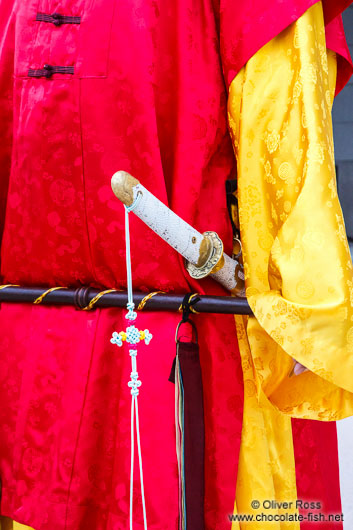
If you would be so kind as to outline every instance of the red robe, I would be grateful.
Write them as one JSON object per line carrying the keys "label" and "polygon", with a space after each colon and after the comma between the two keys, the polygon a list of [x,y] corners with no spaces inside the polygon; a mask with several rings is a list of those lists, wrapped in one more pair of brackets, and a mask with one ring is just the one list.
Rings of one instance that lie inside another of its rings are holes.
{"label": "red robe", "polygon": [[[126,289],[122,205],[111,195],[110,176],[118,169],[127,170],[199,231],[215,230],[225,243],[225,251],[231,252],[231,230],[225,203],[224,180],[234,174],[235,162],[226,122],[227,85],[256,50],[304,12],[314,1],[279,2],[246,2],[199,0],[138,0],[131,2],[68,0],[18,0],[12,7],[10,0],[1,0],[1,124],[4,140],[1,145],[1,202],[6,205],[1,253],[2,283],[51,286],[90,286]],[[2,486],[1,512],[38,530],[126,529],[128,519],[130,394],[127,387],[130,359],[126,352],[117,350],[109,341],[112,331],[125,328],[124,312],[116,309],[82,312],[71,308],[2,304],[0,314],[0,471]],[[228,516],[233,510],[242,420],[243,384],[233,316],[205,315],[194,318],[199,330],[205,402],[206,446],[206,482],[205,513],[207,529],[229,528]],[[149,348],[139,348],[139,371],[143,384],[139,398],[148,520],[150,529],[177,528],[178,486],[174,436],[174,389],[167,379],[175,352],[174,333],[179,314],[147,312],[139,316],[138,326],[149,328],[155,337]],[[194,291],[226,294],[209,280],[195,286],[187,276],[177,255],[135,217],[131,218],[133,281],[135,290],[178,292]],[[57,13],[80,18],[79,23],[58,25],[38,19],[38,14]],[[44,64],[73,67],[73,73],[58,73],[46,78]],[[345,5],[326,1],[327,19],[332,19]],[[337,458],[331,469],[330,487],[338,498]],[[141,510],[136,509],[136,529],[142,528]],[[316,477],[311,477],[311,493],[314,497]],[[320,427],[334,433],[334,423]],[[342,58],[342,84],[347,70]],[[332,452],[334,444],[327,442],[326,451]],[[339,511],[339,495],[334,511]]]}

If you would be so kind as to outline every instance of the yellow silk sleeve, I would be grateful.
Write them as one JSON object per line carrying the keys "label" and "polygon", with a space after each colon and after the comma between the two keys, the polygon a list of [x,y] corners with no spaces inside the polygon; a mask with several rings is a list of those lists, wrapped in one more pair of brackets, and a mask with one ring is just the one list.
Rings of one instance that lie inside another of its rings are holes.
{"label": "yellow silk sleeve", "polygon": [[[236,77],[230,87],[228,109],[230,130],[237,159],[238,179],[239,217],[243,251],[247,297],[254,314],[246,324],[258,396],[263,391],[272,404],[281,411],[292,416],[325,420],[336,420],[353,414],[353,287],[352,264],[336,187],[331,112],[336,80],[336,56],[326,50],[325,33],[322,6],[320,2],[310,8],[304,15],[256,53]],[[289,378],[294,358],[311,371]]]}
{"label": "yellow silk sleeve", "polygon": [[34,530],[30,527],[22,524],[12,520],[12,519],[0,515],[0,530]]}

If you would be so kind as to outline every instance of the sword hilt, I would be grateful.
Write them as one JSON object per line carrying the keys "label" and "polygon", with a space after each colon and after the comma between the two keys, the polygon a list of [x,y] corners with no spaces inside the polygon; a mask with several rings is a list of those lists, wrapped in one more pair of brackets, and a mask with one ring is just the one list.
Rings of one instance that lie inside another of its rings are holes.
{"label": "sword hilt", "polygon": [[129,206],[133,203],[134,197],[133,188],[140,183],[137,179],[127,172],[123,171],[117,171],[112,177],[111,182],[111,186],[113,191],[116,196],[124,205]]}
{"label": "sword hilt", "polygon": [[[191,277],[200,279],[210,275],[225,287],[238,296],[245,296],[244,282],[239,274],[239,263],[223,253],[223,243],[215,232],[200,233],[178,216],[145,188],[141,184],[136,178],[124,171],[118,171],[113,176],[111,180],[112,189],[117,198],[127,207],[133,206],[134,213],[156,233],[186,259],[186,267]],[[134,202],[139,193],[143,196],[134,207]]]}
{"label": "sword hilt", "polygon": [[[189,271],[192,277],[199,278],[207,276],[212,271],[213,267],[222,257],[222,253],[219,254],[218,245],[216,252],[211,238],[207,235],[212,233],[201,234],[184,221],[178,218],[182,224],[181,228],[186,229],[188,235],[191,235],[191,242],[195,249],[198,247],[198,253],[191,251],[191,255],[186,256],[181,252],[187,260],[191,268]],[[111,180],[112,189],[117,198],[126,206],[131,206],[137,194],[137,188],[142,193],[148,194],[153,197],[140,183],[141,182],[126,171],[118,171],[113,176]],[[154,198],[157,205],[162,209],[169,210],[170,216],[174,218],[175,214],[164,205],[156,198]],[[147,222],[148,226],[158,233],[162,237],[160,233]],[[197,269],[193,277],[192,270]],[[173,242],[167,241],[174,247]],[[210,267],[211,260],[214,265]]]}

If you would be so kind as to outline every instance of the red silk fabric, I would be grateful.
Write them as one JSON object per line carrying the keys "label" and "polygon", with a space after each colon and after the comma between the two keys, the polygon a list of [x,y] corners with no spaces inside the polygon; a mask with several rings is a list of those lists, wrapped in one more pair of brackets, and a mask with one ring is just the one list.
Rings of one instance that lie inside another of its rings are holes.
{"label": "red silk fabric", "polygon": [[[3,63],[1,75],[9,89],[5,99],[9,108],[14,97],[14,135],[5,146],[9,156],[12,142],[12,162],[1,261],[3,283],[90,286],[125,288],[124,211],[110,189],[110,176],[118,169],[128,170],[156,195],[200,230],[216,229],[231,252],[231,231],[227,216],[224,182],[233,169],[234,160],[226,122],[226,96],[215,38],[213,11],[201,2],[196,14],[191,2],[100,2],[32,0],[18,3],[15,31],[15,81]],[[1,512],[39,530],[91,528],[98,530],[124,529],[128,526],[130,421],[129,358],[126,349],[119,350],[109,342],[112,331],[126,328],[123,310],[98,311],[92,314],[69,309],[2,305],[0,323],[2,377],[0,435],[0,465],[2,484]],[[228,514],[233,511],[242,420],[243,384],[233,316],[197,316],[205,394],[206,462],[205,516],[208,528],[229,527]],[[155,336],[149,347],[139,347],[138,369],[142,383],[139,400],[149,529],[177,528],[178,490],[174,426],[174,389],[167,379],[175,352],[174,333],[180,315],[143,313],[135,324],[143,330],[146,326]],[[133,215],[130,222],[134,289],[187,292],[190,288],[177,255]],[[29,68],[41,68],[45,63],[75,66],[75,75],[54,75],[52,79],[27,77]],[[37,11],[82,16],[82,25],[54,25],[35,21]],[[14,45],[11,24],[1,54],[11,55]],[[136,528],[142,528],[141,505],[136,481]],[[213,292],[224,292],[215,285]]]}
{"label": "red silk fabric", "polygon": [[320,508],[316,509],[306,508],[300,508],[299,512],[306,518],[300,525],[301,530],[343,530],[343,520],[329,521],[310,521],[310,516],[322,514],[327,518],[331,514],[341,516],[342,510],[340,495],[338,450],[337,443],[336,423],[292,419],[292,423],[296,469],[298,499],[308,503],[315,502],[320,503]]}
{"label": "red silk fabric", "polygon": [[[310,7],[315,4],[317,0],[275,0],[269,2],[265,0],[247,1],[213,0],[220,8],[220,14],[219,19],[221,48],[225,78],[228,86],[242,67],[251,57],[258,50],[304,13]],[[322,0],[326,29],[327,47],[340,54],[336,90],[337,94],[347,82],[352,72],[352,63],[349,51],[344,36],[343,27],[340,13],[351,4],[351,0]]]}
{"label": "red silk fabric", "polygon": [[[1,512],[38,530],[76,530],[80,529],[111,530],[128,528],[130,445],[130,395],[128,387],[131,365],[128,352],[109,343],[112,331],[126,328],[123,311],[111,309],[87,313],[70,308],[54,308],[2,304],[0,343],[1,358],[0,461],[2,488]],[[198,318],[202,372],[204,386],[206,442],[205,474],[206,478],[205,513],[207,528],[228,528],[227,514],[232,513],[235,493],[237,447],[240,439],[242,416],[242,401],[241,370],[234,334],[233,317],[213,316]],[[174,386],[167,380],[175,353],[174,331],[180,315],[167,313],[146,313],[139,315],[136,324],[143,329],[147,326],[155,335],[149,347],[139,345],[138,370],[142,383],[139,399],[140,422],[147,510],[149,528],[156,530],[163,528],[177,529],[178,507],[178,479],[175,446],[174,405]],[[143,530],[142,511],[139,490],[138,469],[135,469],[135,528]],[[224,384],[225,374],[232,374],[230,389]],[[219,328],[224,330],[220,341]]]}
{"label": "red silk fabric", "polygon": [[[14,2],[0,0],[1,114],[1,204],[7,203],[1,254],[2,283],[126,288],[122,206],[112,195],[109,178],[117,169],[125,169],[199,230],[217,230],[229,253],[231,249],[231,231],[227,216],[223,181],[234,172],[235,163],[226,123],[226,93],[218,44],[217,21],[221,24],[223,66],[228,82],[256,49],[256,35],[263,24],[253,26],[263,2],[255,2],[250,12],[246,2],[228,2],[216,16],[210,0],[146,1],[128,2],[69,0],[22,0]],[[129,467],[129,356],[109,343],[112,331],[124,329],[123,311],[111,310],[88,313],[71,309],[2,304],[0,311],[0,469],[2,485],[1,512],[38,530],[119,529],[127,528]],[[242,418],[243,393],[241,368],[232,316],[197,316],[205,403],[206,443],[205,527],[216,529],[228,528],[234,501]],[[138,317],[137,326],[148,327],[155,336],[149,348],[141,347],[138,363],[143,384],[140,396],[141,424],[149,529],[177,528],[177,471],[174,437],[174,391],[168,380],[171,361],[175,354],[174,331],[179,315],[146,313]],[[134,289],[186,292],[191,288],[177,255],[134,216],[131,220]],[[82,24],[57,26],[36,21],[36,12],[81,16]],[[75,67],[74,75],[55,74],[52,78],[28,78],[28,70],[41,68],[46,64]],[[272,6],[285,27],[311,4],[300,1],[301,9],[294,9],[291,2]],[[210,280],[194,289],[223,294]],[[232,34],[225,22],[228,9],[236,12]],[[271,39],[279,29],[275,23],[264,38]],[[229,62],[234,55],[234,42],[239,60],[232,67]],[[142,528],[141,513],[138,509],[136,529]],[[327,452],[332,451],[332,442],[325,442]]]}

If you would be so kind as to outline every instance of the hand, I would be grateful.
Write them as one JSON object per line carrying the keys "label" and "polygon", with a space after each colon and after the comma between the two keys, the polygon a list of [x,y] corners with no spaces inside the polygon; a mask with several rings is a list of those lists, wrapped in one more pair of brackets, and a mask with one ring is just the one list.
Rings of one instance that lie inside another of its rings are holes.
{"label": "hand", "polygon": [[305,366],[298,362],[293,359],[294,361],[294,365],[289,375],[289,377],[293,376],[294,375],[299,375],[304,372],[309,371]]}

